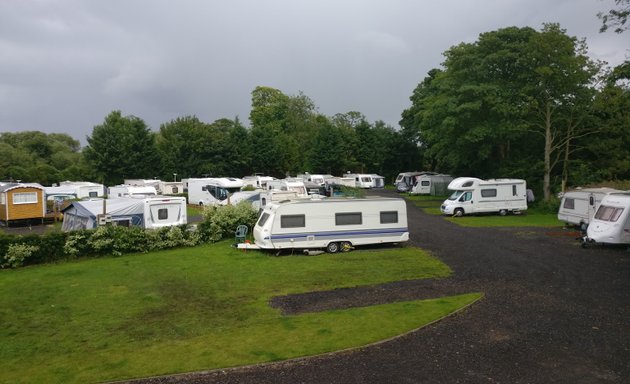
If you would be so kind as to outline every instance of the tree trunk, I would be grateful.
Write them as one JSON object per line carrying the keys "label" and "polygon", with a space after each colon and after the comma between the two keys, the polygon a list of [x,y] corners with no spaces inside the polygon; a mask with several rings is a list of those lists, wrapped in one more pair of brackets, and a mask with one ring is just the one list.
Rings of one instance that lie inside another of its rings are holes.
{"label": "tree trunk", "polygon": [[543,196],[545,201],[549,201],[551,196],[550,180],[551,166],[552,139],[551,128],[551,113],[550,106],[548,105],[546,106],[545,127],[545,138],[544,161],[544,167],[543,190]]}

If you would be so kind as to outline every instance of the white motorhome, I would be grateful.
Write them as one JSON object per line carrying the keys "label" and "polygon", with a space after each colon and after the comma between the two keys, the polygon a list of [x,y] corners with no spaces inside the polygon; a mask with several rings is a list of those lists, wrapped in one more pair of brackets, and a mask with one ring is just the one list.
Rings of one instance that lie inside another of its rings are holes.
{"label": "white motorhome", "polygon": [[363,188],[368,189],[373,187],[373,182],[372,175],[368,174],[346,174],[345,177],[350,177],[354,178],[355,182],[355,183],[354,187],[359,188]]}
{"label": "white motorhome", "polygon": [[427,173],[415,177],[415,182],[410,191],[411,194],[424,194],[436,196],[443,196],[447,194],[448,186],[453,179],[450,175],[440,174],[433,174]]}
{"label": "white motorhome", "polygon": [[448,185],[448,189],[454,191],[450,197],[443,202],[440,209],[443,214],[458,216],[468,214],[497,212],[501,215],[505,215],[509,212],[518,213],[527,209],[527,201],[526,184],[525,180],[519,179],[496,179],[482,180],[477,178],[467,177],[460,177],[455,179]]}
{"label": "white motorhome", "polygon": [[108,198],[131,197],[146,197],[155,196],[158,194],[156,188],[152,186],[133,186],[124,184],[122,185],[113,186],[108,188]]}
{"label": "white motorhome", "polygon": [[396,243],[408,241],[409,237],[407,222],[406,203],[402,198],[374,198],[362,199],[346,199],[340,198],[318,199],[308,199],[274,202],[266,205],[253,231],[255,244],[239,244],[239,248],[280,249],[324,249],[331,253],[350,250],[354,246],[385,243]]}
{"label": "white motorhome", "polygon": [[566,192],[562,197],[559,209],[557,214],[558,220],[566,223],[572,225],[580,226],[581,230],[586,230],[598,207],[604,197],[609,194],[622,191],[610,188],[585,188],[583,189],[578,189]]}
{"label": "white motorhome", "polygon": [[620,193],[611,193],[604,196],[598,208],[587,229],[587,243],[590,242],[614,244],[630,244],[630,192],[624,192]]}
{"label": "white motorhome", "polygon": [[200,205],[216,205],[227,199],[232,194],[240,191],[243,185],[243,180],[236,178],[230,178],[225,177],[221,178],[191,178],[187,179],[188,201],[189,204]]}
{"label": "white motorhome", "polygon": [[254,176],[246,176],[242,178],[243,183],[243,187],[250,186],[256,189],[260,189],[265,190],[267,189],[267,183],[276,179],[270,176],[252,175]]}
{"label": "white motorhome", "polygon": [[64,215],[62,227],[62,231],[71,231],[85,229],[93,229],[100,225],[136,226],[146,229],[154,229],[169,226],[183,225],[187,223],[186,202],[185,197],[147,197],[143,198],[131,198],[97,199],[73,202],[62,211]]}

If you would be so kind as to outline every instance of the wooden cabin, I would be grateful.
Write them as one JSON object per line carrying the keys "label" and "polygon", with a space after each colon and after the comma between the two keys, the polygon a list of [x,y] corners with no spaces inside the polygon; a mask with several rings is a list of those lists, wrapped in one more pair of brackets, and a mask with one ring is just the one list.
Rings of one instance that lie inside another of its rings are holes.
{"label": "wooden cabin", "polygon": [[12,222],[26,222],[33,223],[37,221],[43,223],[46,213],[46,204],[44,187],[39,184],[31,183],[7,183],[0,186],[0,220],[8,227]]}

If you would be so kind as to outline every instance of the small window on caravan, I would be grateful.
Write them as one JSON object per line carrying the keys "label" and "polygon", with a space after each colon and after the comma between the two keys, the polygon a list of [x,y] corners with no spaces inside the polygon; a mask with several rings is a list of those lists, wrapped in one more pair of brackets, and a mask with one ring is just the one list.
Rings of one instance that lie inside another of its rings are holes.
{"label": "small window on caravan", "polygon": [[516,185],[512,185],[512,188],[513,196],[517,196],[517,187]]}
{"label": "small window on caravan", "polygon": [[257,225],[263,227],[270,215],[267,213],[263,213],[259,220]]}
{"label": "small window on caravan", "polygon": [[281,223],[281,228],[294,228],[305,227],[305,215],[281,215],[280,219]]}
{"label": "small window on caravan", "polygon": [[158,210],[158,219],[160,220],[164,220],[168,219],[168,209],[166,208],[162,208]]}
{"label": "small window on caravan", "polygon": [[567,209],[571,209],[571,210],[575,209],[575,200],[572,198],[565,198],[563,205],[563,208]]}
{"label": "small window on caravan", "polygon": [[177,194],[178,192],[178,187],[172,187],[172,192],[173,194]]}
{"label": "small window on caravan", "polygon": [[335,213],[335,225],[358,225],[362,224],[362,216],[361,212],[355,212],[351,213]]}
{"label": "small window on caravan", "polygon": [[94,191],[90,191],[92,192],[89,192],[89,197],[96,197],[98,196],[98,192]]}
{"label": "small window on caravan", "polygon": [[430,185],[430,181],[426,180],[424,180],[421,182],[421,186],[428,186]]}
{"label": "small window on caravan", "polygon": [[394,223],[398,223],[398,212],[396,211],[381,211],[380,214],[380,222],[381,224]]}
{"label": "small window on caravan", "polygon": [[496,197],[497,195],[497,189],[482,189],[481,192],[481,197]]}

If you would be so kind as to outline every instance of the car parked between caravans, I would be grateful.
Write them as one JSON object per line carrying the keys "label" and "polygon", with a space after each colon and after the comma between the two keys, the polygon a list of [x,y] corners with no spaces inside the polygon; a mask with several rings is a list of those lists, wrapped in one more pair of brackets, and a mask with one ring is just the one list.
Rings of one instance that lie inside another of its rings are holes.
{"label": "car parked between caravans", "polygon": [[442,213],[448,215],[460,216],[469,214],[484,213],[498,213],[505,216],[508,212],[519,213],[527,209],[527,199],[526,184],[525,180],[519,179],[496,179],[482,180],[477,178],[467,177],[461,177],[455,179],[448,185],[448,189],[453,191],[450,197],[444,201],[440,208]]}
{"label": "car parked between caravans", "polygon": [[620,193],[611,193],[604,196],[596,212],[587,229],[586,244],[590,242],[613,244],[630,244],[630,192],[624,192]]}
{"label": "car parked between caravans", "polygon": [[578,189],[566,192],[562,197],[559,209],[558,208],[557,219],[570,225],[580,226],[581,230],[586,230],[598,207],[604,197],[611,193],[622,192],[622,191],[610,188],[586,188],[582,189]]}
{"label": "car parked between caravans", "polygon": [[408,241],[409,237],[407,222],[406,204],[403,199],[381,198],[355,199],[330,198],[328,199],[308,199],[274,202],[270,203],[265,206],[253,231],[255,244],[239,244],[239,248],[282,249],[325,249],[331,253],[350,250],[354,246],[385,243],[396,243]]}

